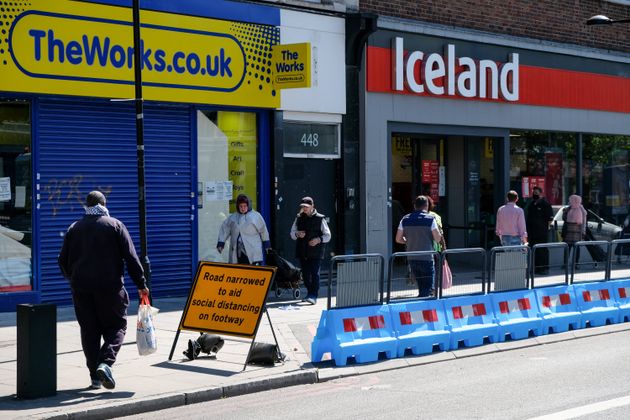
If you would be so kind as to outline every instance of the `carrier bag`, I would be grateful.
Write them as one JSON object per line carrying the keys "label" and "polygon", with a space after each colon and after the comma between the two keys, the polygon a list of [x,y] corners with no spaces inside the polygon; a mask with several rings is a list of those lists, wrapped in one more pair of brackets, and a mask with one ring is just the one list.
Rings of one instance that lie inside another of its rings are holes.
{"label": "carrier bag", "polygon": [[452,273],[450,269],[450,267],[446,259],[445,258],[443,263],[442,270],[442,289],[447,289],[451,287],[452,285]]}
{"label": "carrier bag", "polygon": [[138,351],[140,355],[148,355],[157,351],[157,342],[154,325],[154,318],[158,311],[158,309],[151,306],[147,296],[143,296],[140,303],[137,316],[137,325],[136,340]]}

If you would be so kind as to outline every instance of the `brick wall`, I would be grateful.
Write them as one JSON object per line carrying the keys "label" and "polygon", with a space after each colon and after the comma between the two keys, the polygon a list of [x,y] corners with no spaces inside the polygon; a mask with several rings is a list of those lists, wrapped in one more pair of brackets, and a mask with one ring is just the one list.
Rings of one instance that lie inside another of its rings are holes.
{"label": "brick wall", "polygon": [[586,26],[585,21],[593,15],[601,14],[614,19],[630,18],[630,7],[611,3],[601,0],[410,0],[359,0],[360,11],[372,12],[385,16],[391,16],[452,26],[469,28],[482,31],[532,38],[626,52],[630,52],[630,23],[610,25]]}

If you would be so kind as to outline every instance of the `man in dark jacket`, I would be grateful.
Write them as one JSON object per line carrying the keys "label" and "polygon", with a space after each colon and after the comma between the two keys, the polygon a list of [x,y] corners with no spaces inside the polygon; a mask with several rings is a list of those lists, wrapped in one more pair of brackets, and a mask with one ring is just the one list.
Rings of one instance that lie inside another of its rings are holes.
{"label": "man in dark jacket", "polygon": [[122,345],[126,331],[127,323],[126,317],[129,298],[124,285],[124,263],[138,290],[139,295],[148,297],[149,291],[146,286],[143,269],[135,251],[134,245],[124,224],[118,220],[109,216],[104,195],[98,191],[93,191],[88,194],[86,202],[87,206],[85,216],[71,225],[66,233],[58,261],[62,273],[70,282],[77,320],[80,326],[82,347],[91,379],[91,389],[98,389],[102,385],[109,389],[114,389],[115,383],[111,368]]}
{"label": "man in dark jacket", "polygon": [[325,254],[325,248],[324,244],[329,242],[331,238],[331,234],[324,215],[317,212],[314,206],[314,200],[310,197],[303,197],[300,203],[300,210],[291,228],[290,237],[296,241],[296,256],[300,261],[304,283],[307,289],[307,297],[303,300],[315,306],[318,295],[320,276],[320,266]]}
{"label": "man in dark jacket", "polygon": [[[526,218],[529,246],[532,247],[537,244],[548,242],[548,238],[550,226],[553,219],[553,211],[551,205],[542,195],[542,190],[539,186],[532,189],[532,197],[530,202],[527,207]],[[549,251],[546,247],[537,250],[535,257],[535,272],[538,274],[546,274],[549,269]]]}

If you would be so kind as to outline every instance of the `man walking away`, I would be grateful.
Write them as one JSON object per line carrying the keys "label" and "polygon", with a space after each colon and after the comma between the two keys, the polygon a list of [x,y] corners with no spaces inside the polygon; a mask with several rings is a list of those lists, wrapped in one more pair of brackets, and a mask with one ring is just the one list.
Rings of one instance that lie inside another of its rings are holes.
{"label": "man walking away", "polygon": [[69,280],[77,319],[80,326],[81,342],[91,380],[90,388],[97,389],[103,386],[108,389],[113,389],[115,385],[111,367],[115,362],[125,336],[127,324],[126,316],[129,299],[123,280],[125,263],[128,272],[135,284],[141,297],[149,295],[142,267],[129,234],[124,224],[118,220],[109,216],[105,197],[100,191],[92,191],[87,195],[85,216],[71,225],[66,233],[58,261],[62,273]]}
{"label": "man walking away", "polygon": [[517,206],[518,195],[515,191],[511,190],[507,193],[507,203],[499,208],[497,212],[495,233],[501,239],[502,246],[521,245],[527,243],[528,237],[523,209]]}
{"label": "man walking away", "polygon": [[[527,219],[526,217],[529,246],[533,248],[537,244],[547,243],[549,233],[550,225],[553,219],[553,211],[551,206],[547,200],[542,196],[543,190],[539,187],[534,187],[532,191],[532,196],[531,201],[527,209]],[[535,272],[538,274],[544,274],[548,273],[549,267],[549,251],[546,247],[536,250],[535,261]]]}
{"label": "man walking away", "polygon": [[[426,196],[421,195],[416,198],[414,202],[414,212],[404,216],[400,222],[396,236],[396,243],[405,244],[407,251],[433,251],[433,241],[441,244],[443,239],[436,221],[435,217],[428,213],[428,208],[429,202]],[[435,274],[435,268],[434,261],[431,255],[426,256],[408,257],[409,264],[417,282],[420,297],[432,296]]]}

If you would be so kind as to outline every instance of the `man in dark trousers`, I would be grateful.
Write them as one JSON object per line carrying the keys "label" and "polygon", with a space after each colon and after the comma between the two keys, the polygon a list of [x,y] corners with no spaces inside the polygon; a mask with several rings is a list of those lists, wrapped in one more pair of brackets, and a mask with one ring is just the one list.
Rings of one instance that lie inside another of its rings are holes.
{"label": "man in dark trousers", "polygon": [[[529,246],[532,247],[536,244],[547,243],[549,233],[550,225],[553,219],[553,211],[551,206],[548,201],[544,198],[540,187],[533,187],[531,200],[527,208],[526,217]],[[549,267],[549,250],[545,248],[537,250],[535,257],[535,272],[538,274],[544,274],[548,273]]]}
{"label": "man in dark trousers", "polygon": [[320,278],[320,266],[325,254],[325,243],[329,242],[331,238],[331,233],[324,215],[317,212],[314,206],[314,200],[310,197],[303,197],[300,202],[300,211],[295,219],[290,232],[290,237],[296,241],[296,256],[300,261],[304,283],[307,289],[307,295],[303,301],[315,306],[318,295]]}
{"label": "man in dark trousers", "polygon": [[129,274],[138,289],[140,297],[149,295],[142,267],[129,234],[124,224],[118,220],[109,216],[104,195],[98,191],[92,191],[87,195],[85,216],[71,225],[66,233],[58,261],[62,273],[70,282],[77,320],[80,326],[81,341],[91,380],[90,388],[97,389],[103,386],[108,389],[114,389],[115,383],[111,368],[123,343],[127,326],[126,316],[129,299],[123,280],[125,263]]}
{"label": "man in dark trousers", "polygon": [[[406,215],[400,221],[396,236],[396,242],[402,244],[406,244],[406,251],[434,251],[433,242],[441,243],[443,239],[434,216],[428,213],[429,202],[426,196],[420,195],[414,201],[414,212]],[[408,257],[408,261],[417,283],[419,292],[418,297],[430,297],[434,292],[435,267],[433,256],[429,255],[419,256]]]}

